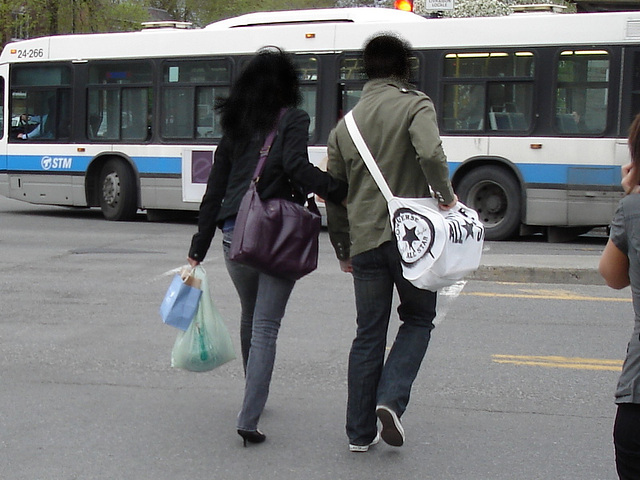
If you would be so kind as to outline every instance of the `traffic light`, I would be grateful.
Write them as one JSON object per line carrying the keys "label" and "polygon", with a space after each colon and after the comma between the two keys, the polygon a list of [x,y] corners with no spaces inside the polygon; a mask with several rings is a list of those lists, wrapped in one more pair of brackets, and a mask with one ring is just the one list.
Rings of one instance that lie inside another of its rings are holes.
{"label": "traffic light", "polygon": [[414,5],[413,4],[413,0],[395,0],[394,3],[394,8],[400,10],[411,12],[413,12]]}

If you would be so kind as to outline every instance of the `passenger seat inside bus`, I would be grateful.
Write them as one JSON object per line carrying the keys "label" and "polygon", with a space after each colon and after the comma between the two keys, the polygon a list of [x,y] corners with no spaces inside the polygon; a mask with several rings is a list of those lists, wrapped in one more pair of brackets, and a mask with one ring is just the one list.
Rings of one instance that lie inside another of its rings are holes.
{"label": "passenger seat inside bus", "polygon": [[573,115],[569,113],[570,114],[556,114],[556,126],[558,130],[562,133],[578,133],[578,125]]}
{"label": "passenger seat inside bus", "polygon": [[511,130],[522,131],[528,129],[528,124],[523,113],[519,112],[495,111],[491,111],[489,114],[489,118],[491,130],[495,130],[502,131],[500,130],[513,131]]}

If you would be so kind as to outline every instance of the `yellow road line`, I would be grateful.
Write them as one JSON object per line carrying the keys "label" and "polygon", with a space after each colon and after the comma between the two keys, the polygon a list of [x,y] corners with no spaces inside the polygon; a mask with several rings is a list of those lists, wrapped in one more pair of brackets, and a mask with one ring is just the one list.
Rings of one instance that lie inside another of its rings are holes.
{"label": "yellow road line", "polygon": [[491,356],[494,363],[507,364],[537,366],[551,368],[563,368],[587,370],[608,371],[620,371],[623,363],[621,360],[595,359],[573,357],[551,356],[536,356],[506,355],[495,354]]}
{"label": "yellow road line", "polygon": [[622,302],[627,303],[632,302],[631,298],[598,297],[576,295],[563,292],[549,293],[545,292],[535,293],[516,293],[512,294],[502,293],[480,292],[464,292],[460,295],[486,297],[515,298],[540,299],[549,300],[561,300],[584,301]]}

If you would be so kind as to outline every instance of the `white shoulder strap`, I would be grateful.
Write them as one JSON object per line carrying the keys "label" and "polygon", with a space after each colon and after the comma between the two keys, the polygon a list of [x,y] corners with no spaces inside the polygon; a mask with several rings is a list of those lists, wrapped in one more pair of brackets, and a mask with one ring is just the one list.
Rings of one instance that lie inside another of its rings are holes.
{"label": "white shoulder strap", "polygon": [[353,141],[375,181],[386,200],[389,201],[393,198],[393,194],[383,176],[362,136],[353,117],[352,110],[346,114],[344,118],[347,129]]}

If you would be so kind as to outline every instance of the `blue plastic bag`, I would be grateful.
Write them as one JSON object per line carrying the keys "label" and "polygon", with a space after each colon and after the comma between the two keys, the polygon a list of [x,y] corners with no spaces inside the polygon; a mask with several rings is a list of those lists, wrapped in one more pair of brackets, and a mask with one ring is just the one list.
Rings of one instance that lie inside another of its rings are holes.
{"label": "blue plastic bag", "polygon": [[201,281],[202,294],[196,314],[188,329],[184,332],[179,332],[173,347],[171,357],[171,366],[195,372],[202,372],[211,370],[236,358],[235,352],[230,335],[219,312],[213,303],[204,269],[200,265],[194,269],[194,276]]}
{"label": "blue plastic bag", "polygon": [[171,283],[160,306],[160,313],[164,323],[186,331],[191,323],[197,311],[202,294],[202,290],[188,284],[189,276],[183,276],[176,274]]}

